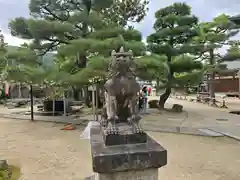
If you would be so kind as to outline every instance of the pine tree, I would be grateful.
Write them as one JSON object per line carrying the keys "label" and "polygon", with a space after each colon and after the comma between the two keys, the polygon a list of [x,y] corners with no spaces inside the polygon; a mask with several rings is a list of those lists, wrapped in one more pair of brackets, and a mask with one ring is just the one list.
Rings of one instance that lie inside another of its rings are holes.
{"label": "pine tree", "polygon": [[[114,48],[117,48],[123,44],[132,48],[136,54],[136,49],[143,50],[143,45],[141,42],[141,34],[133,30],[124,31],[125,26],[129,20],[137,19],[138,21],[142,20],[145,13],[147,3],[141,3],[136,7],[133,6],[138,0],[131,1],[131,5],[130,10],[127,6],[126,1],[109,0],[99,1],[86,0],[80,1],[71,0],[55,1],[49,0],[45,1],[31,0],[29,6],[29,10],[33,18],[27,19],[21,17],[15,19],[9,23],[9,25],[12,35],[27,39],[34,40],[30,48],[37,49],[40,55],[44,54],[47,52],[57,50],[62,46],[59,51],[62,56],[67,58],[74,57],[75,63],[73,63],[73,74],[86,67],[88,56],[93,52],[101,53],[105,55]],[[113,14],[118,11],[120,19]],[[75,89],[76,99],[79,91],[79,89]],[[124,7],[125,10],[118,9],[119,6]],[[109,13],[110,9],[114,11]]]}
{"label": "pine tree", "polygon": [[160,107],[163,108],[166,101],[171,93],[171,89],[173,85],[174,81],[174,73],[190,72],[197,68],[201,68],[201,63],[190,60],[183,61],[180,59],[177,60],[175,57],[188,53],[192,53],[196,47],[191,47],[190,43],[194,37],[198,35],[198,27],[197,29],[198,22],[198,18],[191,14],[191,8],[187,4],[183,3],[174,3],[173,5],[163,8],[159,10],[155,13],[156,20],[154,24],[154,28],[155,32],[148,37],[147,39],[149,50],[157,54],[161,55],[165,55],[167,59],[166,63],[168,67],[168,73],[166,86],[165,91],[160,97],[159,104]]}
{"label": "pine tree", "polygon": [[[224,14],[214,17],[213,21],[209,22],[201,23],[200,26],[200,35],[193,40],[198,44],[201,44],[203,48],[202,51],[198,51],[198,53],[201,57],[202,59],[206,61],[209,66],[207,70],[210,76],[209,87],[210,92],[210,96],[213,100],[215,98],[215,94],[213,81],[214,81],[216,73],[221,71],[221,63],[227,58],[223,56],[217,51],[221,48],[226,45],[230,45],[234,43],[235,42],[229,39],[233,37],[238,33],[238,29],[239,27],[237,25],[230,21],[228,16]],[[228,59],[234,58],[235,57],[230,57],[230,53],[228,57]]]}

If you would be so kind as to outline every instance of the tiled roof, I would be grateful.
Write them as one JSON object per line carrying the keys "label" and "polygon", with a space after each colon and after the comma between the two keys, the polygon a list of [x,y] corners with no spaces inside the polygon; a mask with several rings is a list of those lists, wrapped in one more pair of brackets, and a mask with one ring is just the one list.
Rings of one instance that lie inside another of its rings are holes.
{"label": "tiled roof", "polygon": [[239,61],[225,62],[222,64],[227,64],[227,68],[230,69],[240,69],[240,59]]}
{"label": "tiled roof", "polygon": [[229,18],[230,20],[237,24],[239,24],[240,22],[240,15],[235,15],[237,16],[233,16]]}
{"label": "tiled roof", "polygon": [[231,19],[235,19],[240,18],[240,14],[238,15],[236,15],[229,18]]}

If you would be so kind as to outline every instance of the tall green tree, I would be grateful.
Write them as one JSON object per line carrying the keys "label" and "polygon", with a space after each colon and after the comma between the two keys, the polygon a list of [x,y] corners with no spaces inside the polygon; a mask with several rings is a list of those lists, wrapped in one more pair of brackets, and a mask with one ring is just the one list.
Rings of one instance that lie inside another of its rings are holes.
{"label": "tall green tree", "polygon": [[[65,48],[61,48],[61,55],[64,57],[68,56],[75,57],[75,63],[73,63],[72,73],[76,73],[81,69],[85,68],[87,64],[87,58],[91,53],[99,52],[100,54],[103,50],[108,50],[111,48],[120,46],[125,41],[134,41],[132,44],[136,46],[135,40],[141,38],[138,32],[129,29],[126,34],[123,28],[127,25],[127,22],[132,20],[141,21],[145,13],[147,4],[145,1],[140,3],[135,7],[137,0],[132,1],[127,3],[127,1],[107,0],[100,1],[86,0],[81,1],[71,0],[56,1],[48,0],[43,1],[31,0],[29,5],[29,9],[32,16],[29,20],[21,17],[15,19],[9,23],[12,35],[27,39],[34,40],[30,48],[37,49],[40,55],[50,51],[57,50],[61,46]],[[119,18],[113,14],[118,12]],[[75,94],[77,95],[79,90],[76,89]],[[125,9],[120,9],[117,7],[122,7]],[[65,51],[63,49],[69,50],[69,52]],[[107,52],[105,51],[102,53],[107,54]],[[107,38],[108,40],[103,43]]]}
{"label": "tall green tree", "polygon": [[164,109],[164,105],[171,93],[171,89],[173,85],[174,73],[178,73],[193,70],[200,67],[201,63],[190,60],[193,62],[189,63],[189,59],[184,61],[180,60],[176,60],[175,56],[176,57],[188,53],[192,53],[194,49],[190,44],[193,38],[198,35],[198,27],[197,29],[198,22],[198,18],[191,14],[191,8],[187,4],[183,3],[174,3],[173,5],[163,8],[157,11],[155,15],[156,20],[154,24],[154,28],[155,32],[149,36],[147,39],[149,50],[157,54],[166,56],[166,62],[168,69],[167,82],[165,91],[160,97],[159,106]]}
{"label": "tall green tree", "polygon": [[[215,78],[216,72],[220,70],[220,63],[223,61],[224,57],[217,51],[221,48],[226,45],[230,45],[234,43],[234,41],[230,39],[235,36],[239,31],[238,30],[239,26],[238,26],[229,20],[229,16],[223,14],[214,18],[213,21],[200,24],[200,31],[199,36],[194,39],[194,40],[197,44],[201,44],[203,48],[202,51],[198,51],[198,53],[207,63],[211,68],[207,70],[210,76],[209,88],[210,92],[209,91],[210,95],[211,98],[215,98],[214,84],[210,82],[212,82]],[[231,54],[229,54],[228,58],[231,59]]]}
{"label": "tall green tree", "polygon": [[0,29],[0,71],[1,77],[4,69],[5,69],[7,61],[6,58],[7,51],[5,42],[4,41],[4,37]]}

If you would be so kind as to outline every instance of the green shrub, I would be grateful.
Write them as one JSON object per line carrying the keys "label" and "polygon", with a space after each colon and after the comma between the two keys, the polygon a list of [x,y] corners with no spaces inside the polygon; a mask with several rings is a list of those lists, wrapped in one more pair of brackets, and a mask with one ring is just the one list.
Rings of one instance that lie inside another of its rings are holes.
{"label": "green shrub", "polygon": [[[21,174],[20,169],[19,167],[14,166],[10,165],[8,168],[8,170],[9,171],[4,170],[0,170],[0,180],[18,180],[19,179]],[[11,172],[11,177],[12,178],[8,179],[8,171],[10,172]]]}

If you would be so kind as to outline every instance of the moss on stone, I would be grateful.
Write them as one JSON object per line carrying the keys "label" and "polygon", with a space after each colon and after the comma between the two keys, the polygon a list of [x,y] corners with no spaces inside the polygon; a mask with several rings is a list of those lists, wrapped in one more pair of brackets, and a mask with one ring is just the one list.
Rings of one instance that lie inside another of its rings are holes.
{"label": "moss on stone", "polygon": [[[17,180],[19,179],[21,174],[20,169],[19,167],[15,166],[9,165],[9,170],[12,171],[12,175],[10,179],[11,180]],[[3,170],[0,170],[0,180],[6,180],[6,179],[8,175],[7,171]]]}

